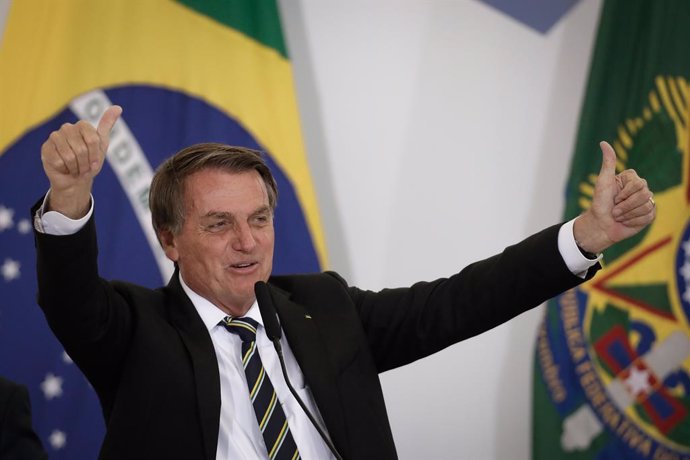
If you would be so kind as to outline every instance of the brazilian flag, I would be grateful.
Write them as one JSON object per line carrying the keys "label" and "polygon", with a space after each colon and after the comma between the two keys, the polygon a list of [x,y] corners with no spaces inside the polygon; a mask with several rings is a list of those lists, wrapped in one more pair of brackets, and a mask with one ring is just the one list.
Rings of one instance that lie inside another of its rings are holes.
{"label": "brazilian flag", "polygon": [[604,252],[603,269],[593,280],[550,301],[537,338],[534,380],[533,459],[690,459],[690,52],[690,1],[608,0],[604,2],[566,195],[565,219],[573,218],[591,206],[593,189],[601,159],[597,146],[599,140],[608,140],[616,150],[618,172],[632,167],[644,178],[655,195],[657,219],[637,236]]}
{"label": "brazilian flag", "polygon": [[124,108],[123,118],[114,131],[105,167],[93,186],[100,247],[99,265],[104,278],[131,280],[152,287],[166,283],[173,268],[158,247],[146,203],[152,171],[166,158],[183,147],[199,142],[219,142],[264,150],[281,192],[275,218],[276,242],[274,273],[319,271],[326,263],[326,252],[317,204],[301,137],[292,73],[275,0],[66,0],[56,1],[22,0],[11,2],[0,46],[0,374],[29,386],[36,430],[52,459],[96,459],[104,430],[101,412],[94,392],[50,332],[35,300],[36,288],[31,217],[27,210],[48,188],[39,157],[42,142],[64,123],[85,119],[95,123],[108,105],[119,104]]}

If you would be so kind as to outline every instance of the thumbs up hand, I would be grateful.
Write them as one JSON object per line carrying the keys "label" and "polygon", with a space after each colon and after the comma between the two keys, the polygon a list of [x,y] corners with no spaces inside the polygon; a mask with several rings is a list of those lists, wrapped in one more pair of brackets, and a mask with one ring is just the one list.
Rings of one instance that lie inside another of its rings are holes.
{"label": "thumbs up hand", "polygon": [[616,155],[612,147],[606,142],[600,142],[603,157],[601,169],[596,183],[591,207],[576,219],[573,228],[575,239],[580,247],[587,252],[599,253],[614,244],[635,235],[654,220],[656,211],[652,192],[648,189],[646,181],[638,176],[634,170],[627,170],[615,175]]}
{"label": "thumbs up hand", "polygon": [[105,111],[96,127],[83,120],[75,124],[65,123],[58,131],[53,131],[41,148],[41,155],[44,171],[50,182],[50,190],[46,210],[55,210],[73,219],[83,217],[88,211],[90,204],[90,195],[94,177],[99,173],[103,165],[109,142],[110,132],[122,113],[122,107],[112,106]]}

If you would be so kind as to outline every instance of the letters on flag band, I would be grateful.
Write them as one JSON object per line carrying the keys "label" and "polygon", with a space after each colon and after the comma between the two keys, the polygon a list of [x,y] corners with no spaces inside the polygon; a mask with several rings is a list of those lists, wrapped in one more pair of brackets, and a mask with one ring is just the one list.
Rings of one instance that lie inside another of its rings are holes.
{"label": "letters on flag band", "polygon": [[657,219],[639,235],[604,252],[603,270],[591,281],[552,300],[538,334],[535,359],[533,455],[534,459],[690,459],[690,58],[686,50],[690,39],[690,3],[682,1],[654,2],[607,0],[604,4],[567,192],[566,219],[571,219],[590,206],[594,183],[601,160],[596,141],[609,140],[618,156],[618,171],[631,167],[647,180],[657,206]]}
{"label": "letters on flag band", "polygon": [[220,142],[263,150],[279,185],[280,197],[275,217],[276,237],[274,273],[317,271],[326,264],[324,239],[300,131],[290,63],[285,52],[275,0],[214,2],[162,0],[103,2],[21,0],[11,3],[0,48],[0,283],[0,374],[29,386],[37,432],[52,458],[96,458],[103,435],[102,415],[94,392],[52,335],[36,302],[35,268],[31,218],[27,210],[49,187],[40,162],[41,143],[64,123],[85,119],[95,124],[106,106],[117,104],[124,108],[123,116],[114,129],[105,167],[94,184],[95,216],[99,230],[99,264],[102,277],[131,280],[152,287],[166,283],[173,269],[158,247],[147,207],[148,186],[154,170],[164,159],[181,148],[197,142]]}

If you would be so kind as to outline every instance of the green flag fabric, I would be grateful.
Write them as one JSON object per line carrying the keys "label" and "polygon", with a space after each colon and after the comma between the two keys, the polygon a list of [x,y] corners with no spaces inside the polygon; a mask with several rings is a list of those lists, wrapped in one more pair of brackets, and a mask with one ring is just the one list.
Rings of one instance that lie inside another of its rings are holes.
{"label": "green flag fabric", "polygon": [[688,99],[690,95],[690,1],[606,0],[603,7],[568,185],[565,219],[572,219],[590,206],[596,175],[602,162],[597,141],[607,140],[614,146],[618,158],[617,171],[632,168],[648,181],[657,205],[657,219],[637,236],[605,251],[601,270],[593,280],[550,301],[538,334],[535,356],[533,434],[533,458],[539,460],[566,459],[690,459],[690,187],[689,120]]}

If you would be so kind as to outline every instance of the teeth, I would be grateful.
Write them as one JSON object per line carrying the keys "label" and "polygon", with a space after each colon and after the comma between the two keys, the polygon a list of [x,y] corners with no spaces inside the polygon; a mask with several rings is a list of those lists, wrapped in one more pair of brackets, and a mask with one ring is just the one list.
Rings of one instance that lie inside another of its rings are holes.
{"label": "teeth", "polygon": [[242,264],[237,264],[233,265],[234,267],[239,268],[245,268],[253,264],[249,263],[244,263]]}

